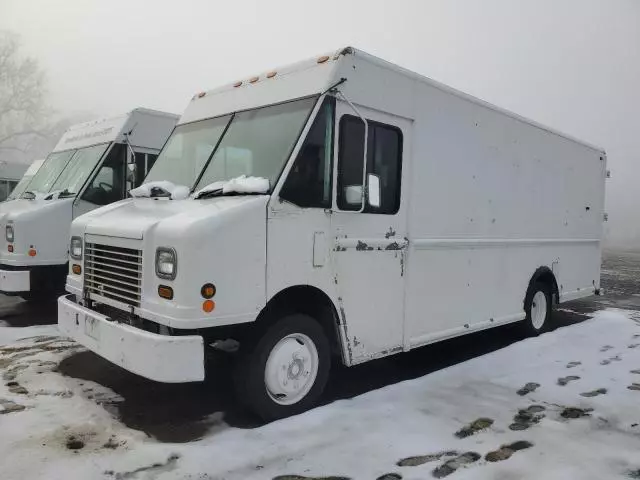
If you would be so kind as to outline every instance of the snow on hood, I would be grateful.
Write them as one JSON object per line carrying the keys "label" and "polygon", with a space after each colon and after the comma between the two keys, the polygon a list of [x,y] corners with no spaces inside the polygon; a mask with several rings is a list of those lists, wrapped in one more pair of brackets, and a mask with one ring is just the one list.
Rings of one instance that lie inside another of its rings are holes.
{"label": "snow on hood", "polygon": [[145,183],[129,192],[132,197],[139,198],[147,198],[152,197],[152,193],[154,189],[169,194],[172,200],[180,200],[188,198],[190,191],[187,186],[180,185],[176,185],[168,181],[155,181],[151,182]]}
{"label": "snow on hood", "polygon": [[242,175],[229,180],[214,182],[204,187],[194,194],[194,198],[198,198],[207,193],[219,190],[224,194],[231,193],[250,193],[263,194],[268,192],[269,188],[269,180],[263,177],[247,177],[246,175]]}

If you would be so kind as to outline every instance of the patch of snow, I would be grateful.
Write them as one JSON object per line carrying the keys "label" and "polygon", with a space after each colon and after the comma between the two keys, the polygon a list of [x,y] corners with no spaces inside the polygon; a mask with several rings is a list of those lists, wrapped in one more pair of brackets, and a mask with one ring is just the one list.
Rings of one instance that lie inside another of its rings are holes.
{"label": "patch of snow", "polygon": [[[0,471],[4,480],[92,478],[119,478],[259,480],[287,474],[315,477],[334,475],[370,480],[389,472],[398,472],[406,479],[433,478],[433,469],[458,467],[451,480],[509,478],[540,480],[622,478],[640,468],[640,431],[638,413],[640,392],[627,388],[640,380],[640,350],[629,346],[640,339],[640,326],[630,319],[630,311],[600,311],[590,320],[527,340],[416,379],[390,385],[348,400],[340,400],[297,416],[253,429],[216,428],[201,440],[185,444],[162,444],[122,425],[117,418],[84,394],[87,387],[118,400],[114,393],[97,384],[60,375],[50,366],[76,349],[71,342],[60,341],[61,351],[38,351],[37,340],[23,340],[18,346],[33,345],[33,351],[0,355],[0,373],[15,370],[15,379],[29,394],[12,394],[6,385],[0,383],[0,398],[26,406],[25,410],[0,415]],[[540,418],[527,429],[516,431],[509,428],[519,410],[534,406]],[[591,410],[585,418],[566,418],[561,414],[566,406]],[[84,440],[85,448],[70,451],[65,444],[71,435]],[[455,433],[471,424],[484,426],[465,438],[457,438]],[[409,457],[422,457],[417,466],[397,466],[398,462]],[[437,454],[444,451],[474,452],[462,458]],[[517,392],[529,382],[541,385],[521,396]],[[123,446],[113,449],[103,447],[111,436]],[[570,375],[581,377],[561,386],[557,379]],[[581,395],[602,389],[608,393],[590,397]],[[509,452],[504,445],[520,445],[523,449]],[[5,361],[27,352],[7,366]],[[603,366],[603,359],[620,358]]]}
{"label": "patch of snow", "polygon": [[56,336],[60,335],[57,325],[43,325],[24,327],[10,327],[4,322],[0,321],[0,346],[10,344],[23,339],[41,336]]}
{"label": "patch of snow", "polygon": [[170,198],[174,200],[180,200],[188,198],[190,191],[187,186],[180,185],[176,185],[168,181],[154,181],[152,182],[145,183],[134,189],[130,190],[130,195],[137,198],[150,197],[153,189],[156,188],[170,194]]}
{"label": "patch of snow", "polygon": [[198,191],[194,196],[195,198],[199,198],[201,195],[219,190],[221,190],[223,194],[232,193],[252,193],[263,194],[268,192],[269,188],[269,180],[263,177],[257,177],[242,175],[226,181],[220,181],[209,184]]}

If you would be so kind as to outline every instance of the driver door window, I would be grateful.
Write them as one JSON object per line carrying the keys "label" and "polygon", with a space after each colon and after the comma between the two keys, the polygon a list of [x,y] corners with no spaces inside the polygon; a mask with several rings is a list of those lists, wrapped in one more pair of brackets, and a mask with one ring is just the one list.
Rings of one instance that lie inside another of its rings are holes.
{"label": "driver door window", "polygon": [[126,168],[125,154],[126,150],[124,145],[114,145],[107,158],[101,166],[96,174],[83,194],[82,199],[100,206],[109,204],[124,198],[126,173],[125,172]]}
{"label": "driver door window", "polygon": [[[400,197],[402,158],[402,131],[394,126],[368,120],[369,128],[367,137],[367,174],[377,176],[377,204],[372,204],[365,194],[366,204],[363,213],[372,213],[393,215],[398,212],[400,205]],[[369,185],[362,186],[363,175],[364,139],[365,130],[364,124],[360,118],[350,115],[345,115],[341,118],[339,143],[337,204],[340,210],[351,211],[356,211],[361,208],[363,199],[363,192]]]}

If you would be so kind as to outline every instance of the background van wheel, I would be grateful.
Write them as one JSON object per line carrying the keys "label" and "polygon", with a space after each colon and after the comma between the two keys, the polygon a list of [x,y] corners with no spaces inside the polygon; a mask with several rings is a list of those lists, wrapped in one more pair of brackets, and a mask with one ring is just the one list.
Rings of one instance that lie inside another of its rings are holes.
{"label": "background van wheel", "polygon": [[303,314],[291,314],[282,318],[264,330],[262,335],[252,340],[247,340],[241,343],[234,379],[236,394],[239,401],[266,421],[282,418],[302,412],[314,406],[324,390],[328,377],[331,363],[329,342],[321,325],[310,316]]}
{"label": "background van wheel", "polygon": [[529,336],[536,336],[550,329],[552,325],[552,314],[553,310],[551,289],[546,283],[536,282],[529,290],[525,299],[525,307],[526,317],[522,324],[522,328],[525,334]]}

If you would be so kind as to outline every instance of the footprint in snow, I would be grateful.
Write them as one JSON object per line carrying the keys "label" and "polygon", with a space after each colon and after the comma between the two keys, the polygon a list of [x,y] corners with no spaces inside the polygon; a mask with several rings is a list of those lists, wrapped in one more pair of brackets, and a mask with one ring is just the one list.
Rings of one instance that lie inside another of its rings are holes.
{"label": "footprint in snow", "polygon": [[517,391],[517,394],[521,396],[525,396],[529,393],[533,392],[538,388],[540,387],[540,384],[532,382],[528,383]]}
{"label": "footprint in snow", "polygon": [[515,452],[533,447],[532,443],[527,441],[521,440],[513,443],[501,446],[500,449],[490,452],[485,455],[485,459],[489,462],[497,462],[506,460],[510,458]]}
{"label": "footprint in snow", "polygon": [[576,407],[565,407],[560,414],[560,416],[566,419],[574,419],[586,417],[590,416],[590,415],[593,410],[592,408],[588,408],[584,409]]}
{"label": "footprint in snow", "polygon": [[634,349],[640,346],[640,344],[631,344],[629,345],[628,346],[629,349]]}
{"label": "footprint in snow", "polygon": [[[640,384],[636,383],[631,383],[633,384],[627,387],[630,390],[636,391],[640,391]],[[1,411],[0,413],[2,413]]]}
{"label": "footprint in snow", "polygon": [[280,475],[273,478],[273,480],[351,480],[351,477],[335,476],[309,477],[307,476],[297,475]]}
{"label": "footprint in snow", "polygon": [[10,393],[26,395],[29,393],[28,390],[15,381],[11,381],[5,384],[7,386]]}
{"label": "footprint in snow", "polygon": [[509,427],[510,430],[515,431],[520,431],[525,430],[538,423],[546,416],[540,412],[545,411],[545,407],[540,405],[532,405],[525,409],[520,409],[514,417],[513,422]]}
{"label": "footprint in snow", "polygon": [[18,412],[25,410],[26,406],[18,404],[10,400],[0,398],[0,415]]}
{"label": "footprint in snow", "polygon": [[621,361],[621,359],[619,355],[615,355],[617,356],[611,357],[600,362],[601,365],[606,365],[610,364],[613,361]]}
{"label": "footprint in snow", "polygon": [[402,480],[403,476],[397,473],[387,473],[378,477],[376,480]]}
{"label": "footprint in snow", "polygon": [[566,386],[569,382],[579,380],[580,378],[579,376],[571,375],[573,376],[569,376],[558,378],[557,383],[560,386]]}
{"label": "footprint in snow", "polygon": [[580,394],[581,396],[586,397],[595,397],[601,395],[603,395],[607,393],[607,389],[605,388],[601,388],[588,392],[584,392]]}
{"label": "footprint in snow", "polygon": [[640,374],[640,369],[635,369],[637,370],[631,370],[630,373],[636,374]]}
{"label": "footprint in snow", "polygon": [[465,438],[488,428],[492,426],[494,422],[494,420],[490,418],[479,418],[472,422],[468,425],[462,428],[455,433],[455,436],[460,439]]}
{"label": "footprint in snow", "polygon": [[432,475],[436,478],[443,478],[453,473],[460,468],[478,461],[481,457],[481,455],[475,452],[466,452],[452,459],[448,460],[443,464],[432,471]]}
{"label": "footprint in snow", "polygon": [[614,348],[614,347],[610,345],[606,345],[602,347],[601,346],[600,352],[605,352],[609,350]]}
{"label": "footprint in snow", "polygon": [[406,467],[412,467],[422,465],[426,463],[436,461],[441,459],[445,457],[451,457],[458,456],[459,452],[452,450],[450,451],[444,451],[436,453],[419,456],[415,456],[409,457],[399,460],[396,464],[397,466]]}
{"label": "footprint in snow", "polygon": [[566,368],[573,368],[582,364],[580,361],[570,361],[566,366]]}

